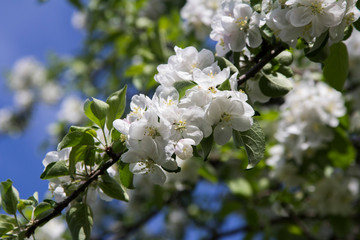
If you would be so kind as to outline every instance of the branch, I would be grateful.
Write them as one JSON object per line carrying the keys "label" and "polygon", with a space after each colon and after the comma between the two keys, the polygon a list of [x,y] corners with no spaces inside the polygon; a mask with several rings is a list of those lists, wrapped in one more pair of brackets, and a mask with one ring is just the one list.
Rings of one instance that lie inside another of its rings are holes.
{"label": "branch", "polygon": [[82,193],[86,190],[86,188],[100,176],[104,174],[106,170],[114,164],[120,159],[121,153],[119,154],[115,154],[110,147],[106,149],[106,153],[112,158],[106,162],[96,170],[92,171],[88,180],[87,180],[82,184],[68,197],[56,205],[51,213],[44,217],[40,219],[33,221],[32,224],[27,227],[25,231],[25,236],[28,238],[33,234],[37,227],[38,227],[44,224],[61,214],[62,210],[65,208]]}
{"label": "branch", "polygon": [[244,74],[241,75],[238,79],[238,86],[239,86],[244,83],[249,79],[253,77],[269,62],[279,54],[286,49],[283,45],[279,44],[273,49],[272,49],[268,55],[266,55],[262,58],[249,70]]}

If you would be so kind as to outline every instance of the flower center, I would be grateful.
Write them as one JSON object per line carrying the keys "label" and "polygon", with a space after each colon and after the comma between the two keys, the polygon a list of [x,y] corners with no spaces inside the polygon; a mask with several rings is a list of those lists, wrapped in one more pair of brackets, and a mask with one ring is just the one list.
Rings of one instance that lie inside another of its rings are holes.
{"label": "flower center", "polygon": [[147,172],[145,173],[150,173],[154,171],[155,167],[155,165],[154,167],[155,163],[154,160],[150,159],[145,159],[143,160],[138,162],[138,163],[141,168],[141,170],[145,170]]}
{"label": "flower center", "polygon": [[146,126],[144,135],[149,136],[153,138],[157,137],[155,136],[160,136],[160,135],[156,128],[152,126],[153,127],[147,127]]}
{"label": "flower center", "polygon": [[248,29],[248,20],[249,22],[248,16],[244,16],[246,17],[240,17],[236,19],[235,24],[239,27],[241,31],[244,31]]}
{"label": "flower center", "polygon": [[322,14],[324,13],[324,9],[322,5],[322,2],[318,1],[313,1],[315,2],[312,2],[310,7],[312,12],[314,15],[318,14]]}
{"label": "flower center", "polygon": [[185,130],[186,126],[186,120],[180,120],[176,123],[175,124],[175,130],[181,132],[183,132]]}
{"label": "flower center", "polygon": [[208,88],[209,91],[214,94],[218,91],[216,91],[216,88],[215,88],[211,86],[211,87]]}
{"label": "flower center", "polygon": [[221,116],[221,121],[228,122],[231,120],[231,114],[224,112]]}

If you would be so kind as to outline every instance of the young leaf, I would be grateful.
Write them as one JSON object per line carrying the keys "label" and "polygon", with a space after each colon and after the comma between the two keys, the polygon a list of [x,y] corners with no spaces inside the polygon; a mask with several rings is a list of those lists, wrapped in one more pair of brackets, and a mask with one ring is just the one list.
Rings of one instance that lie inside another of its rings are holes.
{"label": "young leaf", "polygon": [[12,181],[9,179],[5,181],[0,183],[1,199],[2,206],[6,213],[13,215],[16,214],[18,201],[19,201],[19,194],[17,190],[12,186]]}
{"label": "young leaf", "polygon": [[89,240],[91,235],[91,232],[93,224],[93,214],[91,208],[87,204],[83,203],[78,203],[74,205],[67,211],[66,216],[66,220],[73,240]]}
{"label": "young leaf", "polygon": [[246,197],[251,197],[253,193],[252,187],[251,186],[249,182],[244,178],[236,178],[238,179],[233,179],[228,182],[229,189],[235,194],[237,194]]}
{"label": "young leaf", "polygon": [[253,168],[259,161],[263,159],[265,150],[265,136],[258,122],[254,121],[252,128],[244,132],[240,132],[234,131],[233,134],[233,138],[237,147],[244,146],[245,148],[248,159],[248,164],[247,169]]}
{"label": "young leaf", "polygon": [[293,87],[293,86],[290,80],[283,75],[283,74],[277,72],[275,73],[269,74],[265,74],[261,77],[259,82],[259,86],[262,92],[263,93],[267,96],[272,97],[280,97],[286,95]]}
{"label": "young leaf", "polygon": [[317,38],[315,42],[311,48],[305,48],[304,50],[305,56],[309,59],[314,62],[322,62],[327,58],[328,54],[328,48],[327,44],[329,36],[329,34],[330,33],[326,32],[321,35],[321,36]]}
{"label": "young leaf", "polygon": [[123,201],[128,201],[129,199],[127,194],[122,187],[115,179],[111,177],[106,173],[101,176],[101,181],[99,181],[99,186],[103,191],[105,194],[112,198],[117,199]]}
{"label": "young leaf", "polygon": [[129,169],[129,163],[124,163],[120,162],[119,167],[119,169],[120,181],[123,186],[129,189],[133,189],[134,188],[133,183],[133,174]]}
{"label": "young leaf", "polygon": [[65,176],[69,175],[69,171],[67,166],[66,164],[66,160],[60,160],[62,161],[53,162],[47,165],[43,173],[41,174],[40,178],[43,179],[48,179],[58,177]]}
{"label": "young leaf", "polygon": [[181,80],[183,81],[178,81],[174,83],[173,87],[178,91],[179,95],[179,99],[180,99],[185,95],[186,91],[187,90],[192,88],[197,85],[195,82],[191,81]]}
{"label": "young leaf", "polygon": [[35,208],[34,213],[35,219],[39,219],[47,215],[52,211],[53,207],[52,205],[46,202],[42,202]]}
{"label": "young leaf", "polygon": [[325,79],[327,83],[338,91],[342,91],[345,81],[348,75],[349,63],[347,48],[345,44],[341,42],[333,44],[330,48],[330,53],[329,57],[325,60],[324,65],[323,71]]}
{"label": "young leaf", "polygon": [[86,132],[69,132],[62,140],[58,145],[58,151],[59,151],[67,147],[72,147],[80,145],[94,145],[94,141],[93,136]]}
{"label": "young leaf", "polygon": [[93,101],[89,101],[91,100],[87,99],[84,105],[84,111],[86,116],[93,122],[103,129],[105,125],[105,123],[107,112],[109,108],[109,105],[106,103],[102,101],[92,97]]}
{"label": "young leaf", "polygon": [[230,69],[230,71],[231,75],[237,72],[239,72],[238,68],[236,68],[236,66],[234,64],[224,57],[215,56],[215,60],[217,61],[219,66],[222,69],[226,69],[224,68],[229,67]]}
{"label": "young leaf", "polygon": [[13,218],[7,215],[2,215],[1,213],[0,218],[0,237],[2,236],[13,229],[16,225],[16,220]]}
{"label": "young leaf", "polygon": [[206,161],[208,156],[210,153],[214,142],[213,135],[212,133],[209,137],[203,139],[200,143],[202,149],[202,153],[204,161]]}
{"label": "young leaf", "polygon": [[113,123],[114,120],[119,118],[123,115],[126,105],[126,96],[127,86],[125,86],[125,87],[109,96],[106,102],[109,106],[109,109],[107,113],[106,124],[107,128],[110,130],[112,129]]}

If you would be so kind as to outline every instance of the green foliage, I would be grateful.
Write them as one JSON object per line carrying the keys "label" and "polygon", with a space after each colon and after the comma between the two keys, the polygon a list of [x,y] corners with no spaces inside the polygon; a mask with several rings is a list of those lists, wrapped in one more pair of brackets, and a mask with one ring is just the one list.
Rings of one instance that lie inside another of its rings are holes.
{"label": "green foliage", "polygon": [[261,90],[264,95],[271,97],[280,97],[286,95],[293,87],[292,83],[291,82],[287,77],[280,73],[274,73],[274,72],[270,74],[265,74],[260,78],[259,85]]}
{"label": "green foliage", "polygon": [[120,162],[119,165],[119,171],[120,181],[123,186],[129,189],[134,189],[133,182],[133,174],[129,169],[129,163],[124,163]]}
{"label": "green foliage", "polygon": [[107,114],[109,107],[108,103],[102,101],[95,98],[94,99],[93,97],[91,102],[88,98],[86,101],[84,105],[84,110],[85,114],[90,120],[101,128],[103,129],[105,125],[105,122]]}
{"label": "green foliage", "polygon": [[240,132],[235,130],[233,130],[233,139],[236,147],[244,147],[248,158],[248,164],[247,169],[249,169],[255,167],[259,162],[259,161],[263,159],[265,150],[265,136],[262,129],[257,121],[254,121],[252,128],[244,132]]}
{"label": "green foliage", "polygon": [[87,204],[83,203],[77,203],[70,207],[66,214],[66,221],[67,223],[73,240],[89,240],[90,238],[92,228],[93,224],[93,214],[91,208]]}
{"label": "green foliage", "polygon": [[53,207],[50,203],[46,202],[42,202],[37,206],[36,207],[34,211],[34,215],[35,219],[40,219],[46,216],[53,211]]}
{"label": "green foliage", "polygon": [[9,179],[5,181],[0,183],[1,199],[2,207],[6,213],[13,215],[16,214],[17,209],[17,205],[19,201],[19,194],[17,190],[13,187],[12,183],[13,182]]}
{"label": "green foliage", "polygon": [[240,178],[230,180],[227,184],[228,184],[230,190],[235,194],[245,197],[250,197],[253,195],[253,191],[251,186],[249,182],[244,178]]}
{"label": "green foliage", "polygon": [[198,148],[198,153],[200,149],[200,151],[202,156],[204,160],[205,161],[206,161],[212,149],[214,142],[213,134],[211,134],[211,135],[205,138],[204,137],[200,143],[201,149]]}
{"label": "green foliage", "polygon": [[126,96],[127,86],[125,86],[125,87],[118,91],[117,91],[109,96],[106,101],[109,107],[106,117],[106,125],[109,130],[111,130],[113,125],[113,121],[120,118],[123,114],[126,106]]}
{"label": "green foliage", "polygon": [[69,172],[66,160],[60,160],[60,161],[49,163],[51,164],[48,164],[43,172],[40,177],[42,179],[49,179],[58,177],[65,176],[69,175]]}
{"label": "green foliage", "polygon": [[354,161],[356,156],[356,154],[355,150],[345,131],[339,127],[335,129],[334,133],[334,137],[333,141],[329,144],[328,148],[329,150],[327,156],[335,167],[342,168],[349,168]]}
{"label": "green foliage", "polygon": [[16,220],[13,218],[7,215],[0,214],[0,237],[1,237],[12,230],[16,227]]}
{"label": "green foliage", "polygon": [[237,72],[239,72],[239,70],[234,64],[224,57],[215,56],[215,61],[217,61],[220,68],[223,69],[227,68],[228,66],[230,69],[231,75]]}
{"label": "green foliage", "polygon": [[173,86],[174,86],[174,88],[178,91],[179,95],[179,99],[181,99],[184,95],[185,97],[186,90],[190,89],[198,85],[194,82],[192,81],[188,81],[184,80],[183,81],[179,81],[175,82]]}
{"label": "green foliage", "polygon": [[327,43],[329,38],[329,34],[330,33],[326,32],[319,37],[318,37],[313,45],[314,46],[309,47],[304,49],[305,55],[307,58],[314,62],[317,62],[322,63],[328,56],[328,50]]}
{"label": "green foliage", "polygon": [[86,145],[93,146],[94,144],[94,139],[92,135],[91,135],[86,131],[77,131],[75,132],[69,132],[62,140],[58,145],[58,151],[68,147],[73,147],[81,145]]}
{"label": "green foliage", "polygon": [[98,184],[105,194],[112,198],[117,199],[123,201],[128,201],[129,199],[128,195],[127,194],[124,190],[120,183],[119,183],[112,177],[111,177],[106,173],[101,176],[101,180]]}
{"label": "green foliage", "polygon": [[348,55],[347,49],[345,44],[341,42],[331,45],[330,49],[330,53],[329,57],[325,60],[324,65],[323,71],[326,82],[332,87],[339,91],[342,91],[345,81],[348,75],[349,66]]}

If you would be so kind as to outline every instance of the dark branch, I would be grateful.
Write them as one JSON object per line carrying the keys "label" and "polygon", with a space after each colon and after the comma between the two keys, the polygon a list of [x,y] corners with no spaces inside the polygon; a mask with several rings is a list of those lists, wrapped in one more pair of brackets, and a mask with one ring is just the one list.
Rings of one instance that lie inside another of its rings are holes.
{"label": "dark branch", "polygon": [[86,190],[86,188],[100,176],[104,174],[107,169],[117,162],[120,158],[121,154],[117,154],[113,153],[111,148],[107,148],[106,153],[112,158],[106,162],[97,169],[92,172],[91,173],[88,180],[87,180],[82,184],[68,197],[56,205],[53,210],[50,214],[40,219],[33,221],[33,223],[26,228],[25,232],[25,236],[29,238],[34,232],[36,228],[46,223],[57,216],[61,214],[62,210],[64,209],[74,200],[82,193]]}
{"label": "dark branch", "polygon": [[269,62],[279,54],[286,49],[283,45],[279,44],[280,45],[275,46],[275,48],[271,50],[269,54],[266,55],[262,58],[249,70],[244,74],[241,75],[238,79],[238,86],[239,86],[244,83],[249,79],[253,77]]}

